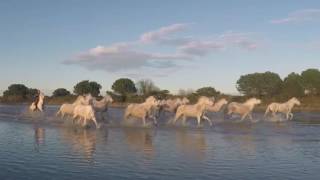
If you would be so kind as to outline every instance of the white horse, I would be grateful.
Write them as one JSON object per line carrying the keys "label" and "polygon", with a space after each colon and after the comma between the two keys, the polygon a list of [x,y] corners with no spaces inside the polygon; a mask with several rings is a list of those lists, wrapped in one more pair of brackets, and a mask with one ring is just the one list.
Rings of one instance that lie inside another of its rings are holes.
{"label": "white horse", "polygon": [[29,108],[32,112],[33,111],[38,110],[42,112],[43,111],[44,101],[45,95],[41,92],[39,90],[39,96],[37,101],[32,103]]}
{"label": "white horse", "polygon": [[204,115],[204,111],[205,112],[207,107],[210,106],[212,106],[214,103],[212,98],[201,96],[196,104],[192,105],[182,105],[178,107],[175,117],[173,121],[173,124],[175,124],[178,119],[183,118],[183,125],[185,125],[186,118],[189,117],[193,117],[197,118],[197,125],[200,126],[201,118],[202,118],[208,121],[211,127],[212,125],[212,123],[210,119]]}
{"label": "white horse", "polygon": [[100,112],[102,117],[102,119],[104,119],[103,117],[103,113],[107,111],[108,109],[108,105],[113,102],[113,100],[111,96],[107,95],[104,97],[99,101],[96,100],[96,98],[93,98],[92,104],[94,109],[96,112]]}
{"label": "white horse", "polygon": [[234,113],[237,114],[241,115],[241,121],[243,121],[248,115],[251,120],[253,119],[251,114],[252,112],[252,111],[256,105],[261,104],[261,100],[256,98],[250,98],[244,103],[231,102],[228,106],[228,115],[230,115]]}
{"label": "white horse", "polygon": [[266,110],[265,115],[266,117],[270,111],[275,118],[276,113],[278,112],[286,114],[286,119],[288,120],[293,118],[292,109],[295,105],[299,105],[301,104],[299,100],[296,98],[294,97],[284,103],[276,103],[276,102],[269,104]]}
{"label": "white horse", "polygon": [[185,105],[189,103],[191,101],[185,97],[181,99],[182,98],[179,98],[165,100],[162,104],[164,112],[165,111],[166,111],[170,112],[175,113],[177,109],[180,105]]}
{"label": "white horse", "polygon": [[79,104],[74,107],[73,118],[74,120],[79,117],[81,121],[82,118],[83,120],[83,126],[86,126],[87,124],[87,120],[92,120],[95,124],[97,129],[99,126],[96,120],[94,108],[90,105],[83,105]]}
{"label": "white horse", "polygon": [[207,109],[207,111],[214,112],[219,112],[224,105],[228,104],[228,101],[224,98],[221,99],[212,106],[208,106]]}
{"label": "white horse", "polygon": [[[153,108],[157,107],[159,103],[153,96],[151,96],[147,98],[144,103],[138,104],[134,103],[129,105],[128,106],[125,111],[124,119],[127,120],[130,116],[142,119],[143,123],[143,126],[145,126],[146,122],[146,118],[150,117],[151,113],[153,112]],[[157,124],[157,123],[154,117],[154,123]]]}
{"label": "white horse", "polygon": [[60,117],[64,117],[66,115],[71,115],[72,117],[74,110],[75,106],[78,105],[89,105],[91,103],[92,99],[92,98],[91,94],[89,94],[82,96],[83,95],[79,95],[76,100],[72,104],[66,103],[62,104],[59,110],[56,114],[57,116],[60,115],[62,116]]}

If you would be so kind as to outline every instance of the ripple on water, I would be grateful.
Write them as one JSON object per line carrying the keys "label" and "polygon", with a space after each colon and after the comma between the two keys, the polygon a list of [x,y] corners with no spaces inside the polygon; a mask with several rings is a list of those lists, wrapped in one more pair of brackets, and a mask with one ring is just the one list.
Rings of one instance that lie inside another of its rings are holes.
{"label": "ripple on water", "polygon": [[214,127],[195,128],[195,121],[189,120],[189,127],[173,126],[166,126],[166,118],[161,119],[159,127],[155,128],[151,126],[147,128],[136,126],[123,127],[119,120],[122,116],[123,110],[111,108],[107,116],[112,122],[97,130],[94,128],[84,129],[72,126],[69,121],[54,117],[57,106],[51,106],[47,108],[45,113],[33,114],[28,114],[26,106],[8,106],[2,105],[0,109],[0,169],[0,179],[18,179],[22,177],[26,179],[259,179],[315,179],[320,179],[318,174],[320,159],[320,128],[319,123],[320,113],[298,113],[294,121],[275,123],[264,121],[262,114],[253,114],[260,121],[256,123],[245,122],[237,123],[232,120],[221,121],[221,114],[210,117],[218,119]]}

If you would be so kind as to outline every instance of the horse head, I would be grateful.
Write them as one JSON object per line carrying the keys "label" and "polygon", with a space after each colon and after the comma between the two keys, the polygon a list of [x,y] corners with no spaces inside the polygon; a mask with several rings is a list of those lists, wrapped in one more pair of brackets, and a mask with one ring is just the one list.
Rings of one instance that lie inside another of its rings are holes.
{"label": "horse head", "polygon": [[113,99],[110,95],[106,95],[104,98],[105,102],[108,103],[113,103]]}
{"label": "horse head", "polygon": [[295,97],[294,97],[289,100],[289,101],[295,105],[299,105],[297,106],[301,105],[300,101]]}
{"label": "horse head", "polygon": [[201,96],[198,100],[197,104],[199,104],[209,106],[213,106],[214,102],[212,99],[204,96]]}
{"label": "horse head", "polygon": [[228,104],[228,101],[224,98],[220,99],[217,103],[218,103],[222,106]]}
{"label": "horse head", "polygon": [[184,105],[189,103],[190,102],[188,98],[184,97],[183,99],[182,97],[181,104],[183,104]]}
{"label": "horse head", "polygon": [[259,99],[255,98],[251,98],[245,102],[245,104],[252,105],[256,105],[261,104],[262,101]]}

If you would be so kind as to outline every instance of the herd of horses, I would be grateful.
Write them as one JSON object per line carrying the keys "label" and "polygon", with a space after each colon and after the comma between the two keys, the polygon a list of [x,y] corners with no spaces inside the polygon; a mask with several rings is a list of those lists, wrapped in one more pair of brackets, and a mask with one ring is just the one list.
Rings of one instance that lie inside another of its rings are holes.
{"label": "herd of horses", "polygon": [[[181,121],[184,126],[187,118],[196,118],[199,127],[202,119],[208,121],[211,127],[212,122],[206,115],[207,112],[219,112],[226,106],[226,111],[228,115],[237,114],[241,116],[241,121],[248,117],[249,119],[253,120],[252,115],[252,111],[256,105],[261,104],[261,100],[256,98],[250,98],[243,103],[233,102],[228,103],[228,102],[224,97],[216,102],[214,97],[200,96],[195,104],[191,104],[187,98],[178,98],[162,100],[157,100],[154,96],[150,96],[142,103],[132,103],[127,106],[124,113],[124,120],[128,120],[130,118],[140,119],[144,127],[147,120],[152,119],[154,124],[157,125],[157,120],[161,112],[169,112],[175,114],[174,119],[168,123],[176,124],[177,121]],[[72,117],[74,123],[80,123],[83,127],[87,125],[89,120],[93,121],[98,129],[100,126],[97,121],[97,117],[100,113],[102,120],[104,117],[103,113],[107,112],[109,106],[113,101],[112,97],[108,95],[104,96],[101,100],[98,100],[90,94],[79,95],[75,101],[72,104],[68,103],[63,103],[56,114],[58,116],[64,117],[67,115]],[[284,103],[272,103],[266,108],[265,117],[271,112],[274,117],[278,113],[283,113],[286,115],[286,119],[289,120],[293,118],[292,109],[295,105],[300,105],[301,103],[297,98],[293,97]],[[32,103],[29,109],[33,111],[36,109],[43,112],[44,94],[40,92],[38,103]]]}

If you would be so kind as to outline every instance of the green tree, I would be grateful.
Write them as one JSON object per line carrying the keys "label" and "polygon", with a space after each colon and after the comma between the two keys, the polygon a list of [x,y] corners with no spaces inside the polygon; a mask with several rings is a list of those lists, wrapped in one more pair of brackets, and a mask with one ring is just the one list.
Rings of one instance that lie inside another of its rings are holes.
{"label": "green tree", "polygon": [[210,97],[216,96],[220,94],[221,93],[214,88],[212,87],[202,87],[204,88],[199,88],[196,92],[199,96],[203,96]]}
{"label": "green tree", "polygon": [[8,87],[8,90],[4,91],[3,95],[4,97],[13,96],[18,96],[24,98],[26,98],[29,88],[22,84],[13,84]]}
{"label": "green tree", "polygon": [[285,98],[294,97],[300,97],[304,95],[304,88],[302,84],[302,78],[299,74],[295,73],[291,73],[284,79],[282,88],[281,92],[282,96],[287,97]]}
{"label": "green tree", "polygon": [[113,91],[123,96],[127,96],[128,94],[132,94],[137,92],[137,90],[134,83],[131,79],[125,78],[121,78],[117,80],[113,83],[112,88]]}
{"label": "green tree", "polygon": [[91,81],[85,80],[80,82],[74,86],[74,93],[78,95],[82,95],[84,94],[91,93],[92,96],[98,96],[100,94],[100,90],[102,87],[101,85],[94,81]]}
{"label": "green tree", "polygon": [[155,90],[157,91],[153,91],[149,93],[149,96],[153,96],[157,98],[158,99],[166,99],[171,96],[170,93],[170,91],[168,90]]}
{"label": "green tree", "polygon": [[38,89],[33,88],[29,88],[28,90],[27,97],[29,99],[33,99],[36,95],[37,93],[38,95]]}
{"label": "green tree", "polygon": [[59,97],[66,96],[70,95],[70,92],[64,88],[60,88],[56,89],[53,93],[53,97]]}
{"label": "green tree", "polygon": [[282,85],[282,81],[279,75],[275,73],[271,72],[266,72],[264,73],[257,73],[249,74],[241,76],[239,80],[237,82],[237,88],[239,92],[245,95],[250,96],[256,96],[260,97],[265,96],[273,96],[279,93],[281,89]]}
{"label": "green tree", "polygon": [[143,80],[139,80],[136,84],[137,90],[139,94],[146,96],[151,95],[149,94],[154,93],[161,90],[156,86],[152,80],[148,79],[141,79]]}
{"label": "green tree", "polygon": [[320,93],[320,71],[317,69],[308,69],[304,71],[301,74],[303,84],[306,90],[310,91],[308,92],[314,95],[319,95]]}

